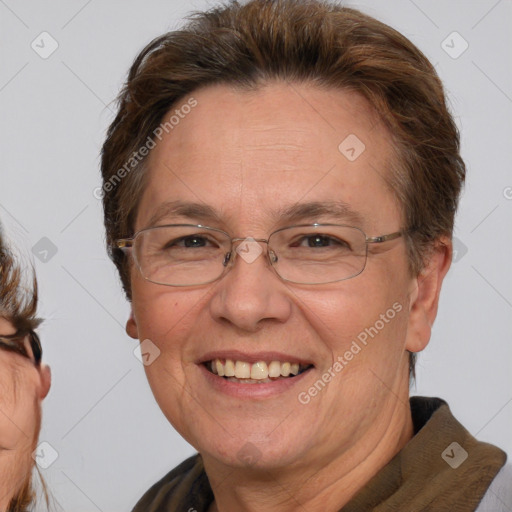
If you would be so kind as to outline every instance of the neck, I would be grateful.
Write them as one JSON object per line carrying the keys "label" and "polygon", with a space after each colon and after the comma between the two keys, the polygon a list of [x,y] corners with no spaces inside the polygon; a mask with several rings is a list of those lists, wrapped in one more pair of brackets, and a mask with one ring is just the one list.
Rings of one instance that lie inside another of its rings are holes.
{"label": "neck", "polygon": [[215,501],[208,512],[253,512],[263,510],[270,512],[292,512],[299,508],[314,512],[337,512],[383,467],[401,450],[413,436],[413,426],[407,390],[394,405],[385,427],[377,423],[357,445],[339,453],[328,460],[312,458],[292,468],[235,470],[207,457],[203,457],[206,472],[215,495]]}

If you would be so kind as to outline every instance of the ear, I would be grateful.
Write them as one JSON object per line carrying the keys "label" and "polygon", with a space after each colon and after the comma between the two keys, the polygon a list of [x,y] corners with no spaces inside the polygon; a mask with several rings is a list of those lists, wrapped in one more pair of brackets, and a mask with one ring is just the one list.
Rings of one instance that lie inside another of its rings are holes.
{"label": "ear", "polygon": [[40,368],[41,384],[38,391],[38,396],[42,401],[47,396],[51,387],[51,371],[49,366],[43,363]]}
{"label": "ear", "polygon": [[134,339],[138,340],[139,338],[138,333],[138,329],[135,317],[133,311],[133,307],[134,306],[130,305],[130,314],[126,324],[126,331],[129,336]]}
{"label": "ear", "polygon": [[433,324],[437,314],[440,293],[443,281],[451,265],[453,248],[451,239],[447,237],[441,237],[436,243],[431,255],[419,275],[414,279],[412,292],[410,296],[408,329],[406,343],[406,349],[412,352],[419,352],[426,347],[430,339]]}

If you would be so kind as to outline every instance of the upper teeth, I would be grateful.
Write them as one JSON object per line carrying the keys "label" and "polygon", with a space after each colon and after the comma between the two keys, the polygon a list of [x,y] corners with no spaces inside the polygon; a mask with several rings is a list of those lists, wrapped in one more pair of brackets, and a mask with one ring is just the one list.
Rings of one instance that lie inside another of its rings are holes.
{"label": "upper teeth", "polygon": [[297,375],[299,372],[299,363],[282,362],[278,361],[272,361],[268,363],[264,361],[259,361],[255,363],[251,363],[239,360],[235,361],[228,359],[224,361],[220,359],[215,359],[211,361],[211,367],[212,372],[220,376],[233,377],[240,379],[246,379],[263,380],[268,378],[287,377],[290,375]]}

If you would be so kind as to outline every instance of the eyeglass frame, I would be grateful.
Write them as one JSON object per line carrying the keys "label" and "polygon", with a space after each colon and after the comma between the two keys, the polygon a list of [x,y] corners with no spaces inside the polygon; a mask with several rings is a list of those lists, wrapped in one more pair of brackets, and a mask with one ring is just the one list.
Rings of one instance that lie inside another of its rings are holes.
{"label": "eyeglass frame", "polygon": [[[358,230],[364,235],[366,248],[365,263],[360,272],[349,277],[325,283],[297,283],[295,284],[312,285],[330,284],[332,283],[350,279],[362,273],[366,267],[368,244],[377,244],[393,240],[403,236],[405,231],[401,230],[378,236],[368,237],[363,230],[355,226],[341,224],[325,223],[312,223],[310,224],[301,224],[286,226],[278,229],[269,234],[267,239],[248,237],[242,238],[238,237],[232,238],[230,234],[221,229],[199,224],[170,224],[146,227],[136,232],[133,236],[118,239],[114,242],[113,247],[122,251],[133,248],[136,238],[143,232],[155,229],[177,227],[193,227],[210,230],[222,233],[226,235],[230,242],[230,251],[225,254],[230,256],[223,264],[226,268],[233,252],[233,244],[236,242],[244,241],[250,238],[253,241],[267,244],[267,257],[274,272],[282,281],[294,283],[296,282],[282,277],[275,268],[268,250],[270,238],[277,233],[284,230],[300,227],[316,227],[329,226],[344,227]],[[135,262],[142,277],[147,281],[157,285],[177,287],[186,287],[199,286],[212,283],[220,279],[226,272],[224,271],[216,278],[206,282],[195,284],[171,284],[156,282],[144,276],[142,272],[140,263],[134,258]]]}
{"label": "eyeglass frame", "polygon": [[[17,353],[34,361],[36,366],[40,366],[42,358],[42,346],[38,334],[32,330],[22,330],[10,335],[0,335],[0,349],[6,349]],[[28,336],[33,355],[33,359],[29,354],[23,343],[14,343],[17,341],[23,340]]]}

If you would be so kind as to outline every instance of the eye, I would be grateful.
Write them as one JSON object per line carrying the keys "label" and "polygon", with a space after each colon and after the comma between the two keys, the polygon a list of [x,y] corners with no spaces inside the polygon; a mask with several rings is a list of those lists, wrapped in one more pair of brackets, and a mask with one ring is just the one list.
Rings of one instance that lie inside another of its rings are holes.
{"label": "eye", "polygon": [[331,237],[324,235],[316,235],[305,238],[309,247],[324,247],[334,245],[338,245],[337,241]]}
{"label": "eye", "polygon": [[215,247],[219,245],[215,243],[216,242],[204,236],[198,235],[190,235],[170,240],[165,244],[164,249],[167,249],[175,247],[178,248],[192,248]]}
{"label": "eye", "polygon": [[343,248],[351,249],[349,243],[339,238],[333,236],[322,234],[312,234],[310,235],[303,235],[295,240],[291,245],[293,247],[322,248],[324,247]]}

